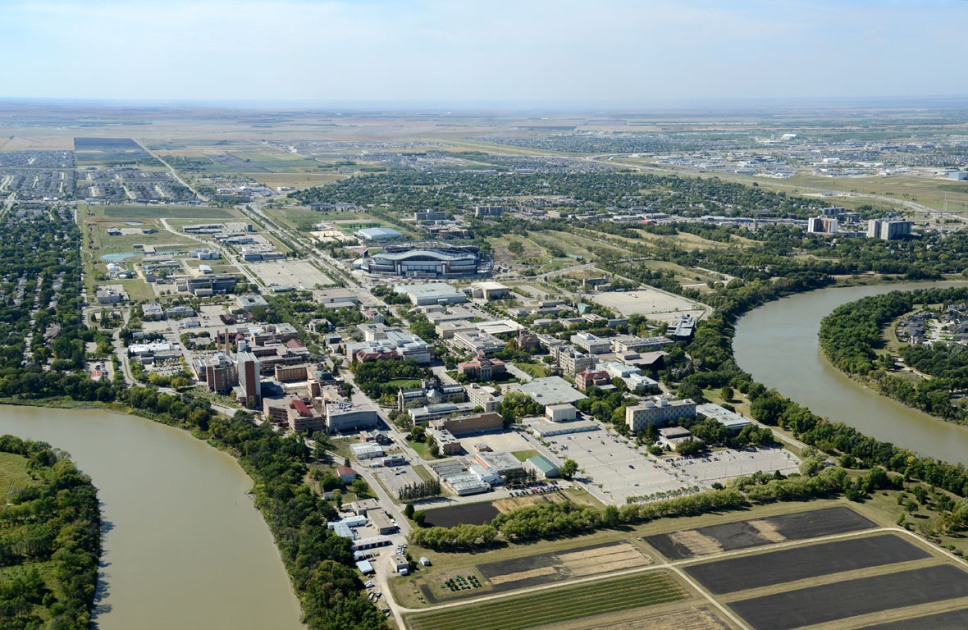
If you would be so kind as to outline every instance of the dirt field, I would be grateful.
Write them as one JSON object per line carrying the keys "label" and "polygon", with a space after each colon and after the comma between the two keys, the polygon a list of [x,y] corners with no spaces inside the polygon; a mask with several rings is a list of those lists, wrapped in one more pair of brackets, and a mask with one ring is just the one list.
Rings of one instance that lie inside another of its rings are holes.
{"label": "dirt field", "polygon": [[647,537],[646,541],[670,559],[677,560],[708,555],[725,551],[743,549],[788,540],[800,540],[872,528],[876,524],[849,509],[837,507],[747,521],[735,522]]}
{"label": "dirt field", "polygon": [[723,594],[849,571],[929,558],[930,554],[894,534],[884,534],[875,536],[842,540],[690,566],[685,570],[714,594]]}
{"label": "dirt field", "polygon": [[600,620],[593,620],[591,625],[585,622],[578,622],[553,626],[557,630],[721,630],[727,630],[728,626],[707,609],[692,609],[656,616],[626,620],[603,624]]}
{"label": "dirt field", "polygon": [[482,503],[475,503],[463,504],[451,507],[426,510],[426,524],[430,526],[451,527],[463,523],[480,525],[489,522],[499,514],[498,510],[492,503],[486,502]]}
{"label": "dirt field", "polygon": [[730,606],[757,630],[787,630],[871,613],[968,596],[968,573],[950,565],[940,565],[925,568],[827,584],[734,602]]}
{"label": "dirt field", "polygon": [[936,629],[957,629],[968,628],[968,608],[910,619],[906,619],[865,627],[864,630],[913,630]]}

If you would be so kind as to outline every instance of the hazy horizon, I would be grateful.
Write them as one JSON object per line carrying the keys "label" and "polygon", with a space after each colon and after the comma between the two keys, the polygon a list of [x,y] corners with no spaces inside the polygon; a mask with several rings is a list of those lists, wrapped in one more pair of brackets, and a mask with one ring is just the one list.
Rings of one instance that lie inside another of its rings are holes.
{"label": "hazy horizon", "polygon": [[349,0],[272,2],[257,0],[152,3],[145,0],[35,1],[16,0],[0,4],[0,20],[9,28],[0,50],[8,60],[0,70],[0,100],[56,99],[125,102],[363,107],[380,108],[391,104],[441,108],[467,106],[636,108],[696,103],[697,107],[739,103],[755,107],[758,102],[895,102],[967,98],[968,89],[959,84],[957,63],[968,54],[968,44],[960,31],[968,21],[968,2],[949,0],[894,2],[816,0],[780,3],[757,0],[675,2],[619,0],[594,5],[586,0],[511,2]]}

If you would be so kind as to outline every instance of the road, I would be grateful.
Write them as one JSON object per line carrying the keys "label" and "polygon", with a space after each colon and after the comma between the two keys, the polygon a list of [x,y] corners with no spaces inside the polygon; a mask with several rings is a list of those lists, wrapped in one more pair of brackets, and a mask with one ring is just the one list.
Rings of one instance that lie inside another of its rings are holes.
{"label": "road", "polygon": [[225,248],[212,241],[190,234],[178,231],[170,226],[165,218],[161,218],[160,222],[166,230],[181,237],[195,241],[213,250],[218,251],[225,261],[239,269],[251,283],[257,286],[263,286],[263,282],[245,266]]}
{"label": "road", "polygon": [[143,150],[163,164],[174,179],[187,188],[199,199],[204,202],[210,201],[207,197],[199,193],[197,189],[196,189],[179,175],[177,171],[160,156],[152,151],[142,143],[138,142]]}

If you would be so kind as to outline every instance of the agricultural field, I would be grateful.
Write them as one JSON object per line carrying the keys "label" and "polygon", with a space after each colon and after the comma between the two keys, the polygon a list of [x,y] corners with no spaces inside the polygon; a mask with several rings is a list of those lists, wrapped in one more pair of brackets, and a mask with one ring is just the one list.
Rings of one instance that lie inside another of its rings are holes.
{"label": "agricultural field", "polygon": [[[865,506],[835,499],[806,510],[795,504],[759,506],[757,519],[737,518],[738,514],[708,515],[645,524],[628,531],[605,531],[569,539],[500,548],[472,556],[411,549],[411,553],[431,556],[433,566],[392,584],[395,595],[404,607],[432,607],[427,611],[406,616],[408,628],[451,628],[472,618],[494,619],[497,628],[529,628],[544,624],[565,624],[560,628],[668,628],[669,619],[689,620],[683,628],[721,628],[747,625],[755,630],[790,629],[829,622],[836,628],[882,627],[886,629],[958,627],[968,608],[968,573],[962,563],[897,527],[880,527]],[[674,586],[678,581],[669,570],[686,574],[699,591],[682,587],[676,610],[649,611],[647,596],[636,606],[603,592],[598,600],[590,600],[579,617],[566,602],[613,579],[586,581],[596,575],[629,572],[615,584],[615,592],[622,592],[621,581],[664,575]],[[506,611],[526,601],[525,612],[513,619]],[[446,603],[452,605],[435,611],[432,606]],[[551,608],[562,611],[553,617]]]}
{"label": "agricultural field", "polygon": [[408,627],[414,630],[465,630],[486,618],[488,630],[523,630],[541,625],[567,621],[660,605],[688,598],[689,592],[668,573],[659,570],[625,577],[601,580],[579,585],[549,590],[522,596],[509,597],[432,612],[411,614],[406,617]]}
{"label": "agricultural field", "polygon": [[674,532],[647,537],[646,541],[666,557],[674,561],[788,541],[802,540],[862,530],[876,527],[874,522],[845,507],[834,507],[752,520],[738,521],[694,529],[684,529]]}
{"label": "agricultural field", "polygon": [[836,582],[738,601],[730,605],[756,630],[786,630],[907,607],[968,597],[968,573],[952,565],[938,565],[929,567]]}
{"label": "agricultural field", "polygon": [[160,162],[149,154],[143,147],[131,138],[75,137],[74,142],[75,155],[78,166],[97,166],[140,165],[163,166]]}
{"label": "agricultural field", "polygon": [[489,522],[501,512],[489,502],[480,502],[478,503],[465,503],[450,507],[426,510],[426,522],[428,526],[452,527],[461,523],[474,524],[483,524]]}
{"label": "agricultural field", "polygon": [[834,574],[838,573],[930,558],[929,553],[895,534],[881,534],[872,536],[846,539],[754,555],[749,555],[689,566],[685,571],[715,595],[719,595]]}

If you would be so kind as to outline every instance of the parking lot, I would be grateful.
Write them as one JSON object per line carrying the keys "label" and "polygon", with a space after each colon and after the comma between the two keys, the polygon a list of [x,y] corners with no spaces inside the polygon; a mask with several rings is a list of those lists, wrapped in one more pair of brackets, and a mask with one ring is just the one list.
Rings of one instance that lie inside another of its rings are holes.
{"label": "parking lot", "polygon": [[422,482],[422,479],[412,466],[408,465],[400,466],[374,468],[373,472],[392,497],[396,498],[400,490],[407,485]]}
{"label": "parking lot", "polygon": [[623,505],[628,497],[639,497],[685,490],[696,487],[708,488],[714,484],[759,471],[788,473],[797,472],[800,461],[793,455],[780,447],[742,450],[717,450],[704,457],[673,457],[657,458],[635,448],[624,440],[603,430],[550,437],[542,439],[548,448],[561,462],[568,457],[578,463],[580,471],[578,478],[590,478],[588,484],[603,494],[605,499]]}
{"label": "parking lot", "polygon": [[684,479],[691,481],[690,485],[698,485],[709,486],[716,482],[723,483],[730,479],[760,471],[771,473],[779,470],[783,475],[799,471],[799,460],[788,451],[781,448],[761,448],[737,451],[731,450],[716,451],[704,457],[678,458],[670,462],[670,466]]}
{"label": "parking lot", "polygon": [[694,484],[693,480],[676,469],[657,462],[656,458],[636,450],[623,440],[603,431],[596,431],[550,437],[543,440],[560,460],[569,458],[578,463],[581,472],[576,476],[580,479],[590,478],[589,485],[596,486],[608,501],[624,505],[627,497],[648,495],[658,492],[667,492],[686,488]]}
{"label": "parking lot", "polygon": [[256,264],[250,266],[251,271],[257,275],[269,286],[275,285],[286,286],[294,286],[299,289],[311,290],[317,286],[330,286],[334,284],[332,279],[308,262],[304,261],[287,261],[283,262],[264,262]]}

